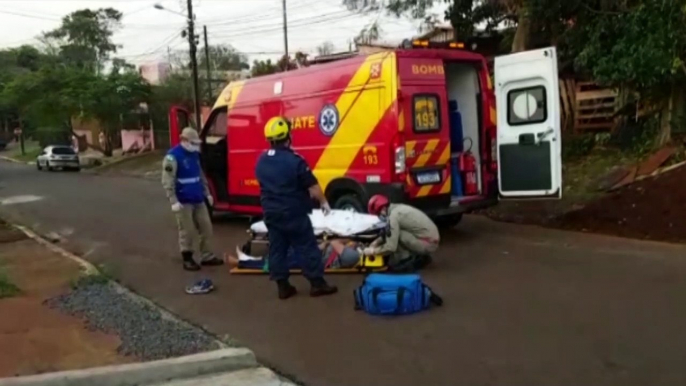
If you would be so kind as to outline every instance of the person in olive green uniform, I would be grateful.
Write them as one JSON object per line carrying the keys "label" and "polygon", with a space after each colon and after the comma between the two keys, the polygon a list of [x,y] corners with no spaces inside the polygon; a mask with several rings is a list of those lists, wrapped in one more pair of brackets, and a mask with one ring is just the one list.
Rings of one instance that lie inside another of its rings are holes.
{"label": "person in olive green uniform", "polygon": [[364,255],[391,254],[390,264],[394,264],[413,256],[428,256],[437,250],[440,240],[439,230],[432,220],[421,210],[405,204],[391,204],[384,195],[375,195],[370,200],[368,206],[368,212],[386,219],[390,228],[388,236],[383,243],[377,241],[363,251]]}
{"label": "person in olive green uniform", "polygon": [[220,265],[224,262],[216,256],[210,249],[210,239],[212,235],[212,224],[206,204],[213,205],[213,199],[208,187],[207,181],[201,168],[199,154],[201,141],[196,131],[189,127],[182,131],[180,144],[170,150],[163,160],[162,183],[171,205],[172,212],[175,214],[178,230],[179,245],[183,261],[184,269],[193,271],[201,269],[193,257],[193,236],[197,231],[202,265]]}

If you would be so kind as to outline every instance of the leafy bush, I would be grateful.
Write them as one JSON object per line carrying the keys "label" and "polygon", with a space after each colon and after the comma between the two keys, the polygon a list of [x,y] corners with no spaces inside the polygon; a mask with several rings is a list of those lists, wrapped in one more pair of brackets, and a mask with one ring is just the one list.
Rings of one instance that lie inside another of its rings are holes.
{"label": "leafy bush", "polygon": [[592,134],[573,134],[563,138],[562,145],[562,156],[564,160],[569,160],[579,158],[587,155],[591,153],[595,146],[595,136]]}
{"label": "leafy bush", "polygon": [[659,116],[653,116],[644,118],[637,121],[630,120],[624,125],[618,128],[612,136],[610,144],[620,149],[621,151],[631,153],[639,157],[644,156],[655,149],[656,134],[659,129]]}
{"label": "leafy bush", "polygon": [[49,145],[70,145],[71,141],[70,139],[71,135],[68,130],[60,128],[50,127],[38,127],[34,135],[35,138],[39,143],[42,148]]}
{"label": "leafy bush", "polygon": [[0,270],[0,299],[14,296],[18,295],[21,291],[16,285],[11,282],[4,271]]}

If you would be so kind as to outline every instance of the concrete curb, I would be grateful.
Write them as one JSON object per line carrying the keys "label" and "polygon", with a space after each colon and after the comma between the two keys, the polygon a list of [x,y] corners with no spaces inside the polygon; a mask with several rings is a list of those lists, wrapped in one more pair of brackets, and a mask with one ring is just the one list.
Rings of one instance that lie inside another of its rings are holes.
{"label": "concrete curb", "polygon": [[14,163],[26,164],[25,162],[17,160],[13,158],[5,156],[0,156],[0,160],[2,160]]}
{"label": "concrete curb", "polygon": [[59,372],[22,377],[0,379],[0,386],[126,386],[133,386],[166,382],[170,380],[186,379],[206,375],[224,373],[258,367],[254,354],[250,350],[242,348],[231,348],[177,358],[150,362],[102,367],[89,369]]}
{"label": "concrete curb", "polygon": [[152,157],[154,153],[160,157],[163,157],[164,155],[161,150],[157,149],[158,150],[154,150],[132,155],[126,156],[118,160],[98,166],[90,168],[91,173],[96,173],[107,172],[111,168],[141,158],[148,156]]}
{"label": "concrete curb", "polygon": [[216,374],[197,378],[177,380],[154,385],[155,386],[215,386],[219,385],[236,386],[296,386],[295,384],[287,380],[281,378],[274,372],[264,367],[246,369],[235,371],[230,373]]}
{"label": "concrete curb", "polygon": [[[216,337],[200,326],[194,325],[161,307],[154,302],[133,292],[114,280],[109,280],[110,284],[120,293],[127,296],[132,300],[158,310],[162,318],[174,321],[179,324],[189,328],[200,329],[209,336],[214,338],[214,343],[217,349],[227,349],[229,345]],[[28,228],[24,226],[16,224],[12,224],[12,226],[24,233],[28,237],[50,250],[77,263],[82,267],[84,274],[89,275],[94,275],[101,274],[97,267],[80,257],[52,243]]]}

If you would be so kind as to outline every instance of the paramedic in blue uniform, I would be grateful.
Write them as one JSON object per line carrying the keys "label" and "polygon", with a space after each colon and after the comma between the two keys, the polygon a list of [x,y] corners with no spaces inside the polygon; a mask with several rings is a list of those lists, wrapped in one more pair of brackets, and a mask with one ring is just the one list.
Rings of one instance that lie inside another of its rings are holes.
{"label": "paramedic in blue uniform", "polygon": [[288,252],[290,246],[298,258],[304,275],[311,284],[310,295],[314,297],[337,293],[337,287],[329,285],[324,278],[324,267],[309,215],[312,209],[312,199],[317,200],[325,214],[331,209],[317,181],[305,160],[291,149],[290,123],[284,117],[274,117],[267,122],[264,129],[265,138],[270,144],[270,148],[261,155],[257,161],[255,173],[261,189],[261,204],[264,216],[264,220],[268,230],[269,244],[268,262],[271,279],[277,282],[279,299],[286,299],[296,294],[296,288],[289,283],[289,269]]}

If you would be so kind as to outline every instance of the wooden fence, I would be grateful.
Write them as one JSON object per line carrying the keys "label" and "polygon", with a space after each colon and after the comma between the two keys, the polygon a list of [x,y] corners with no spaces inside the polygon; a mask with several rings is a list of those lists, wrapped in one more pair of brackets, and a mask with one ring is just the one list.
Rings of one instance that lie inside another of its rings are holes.
{"label": "wooden fence", "polygon": [[575,133],[596,132],[610,132],[614,130],[617,124],[616,114],[619,107],[619,99],[617,90],[602,88],[592,82],[578,81],[562,77],[559,81],[561,104],[561,121],[562,129],[566,131],[571,130]]}

